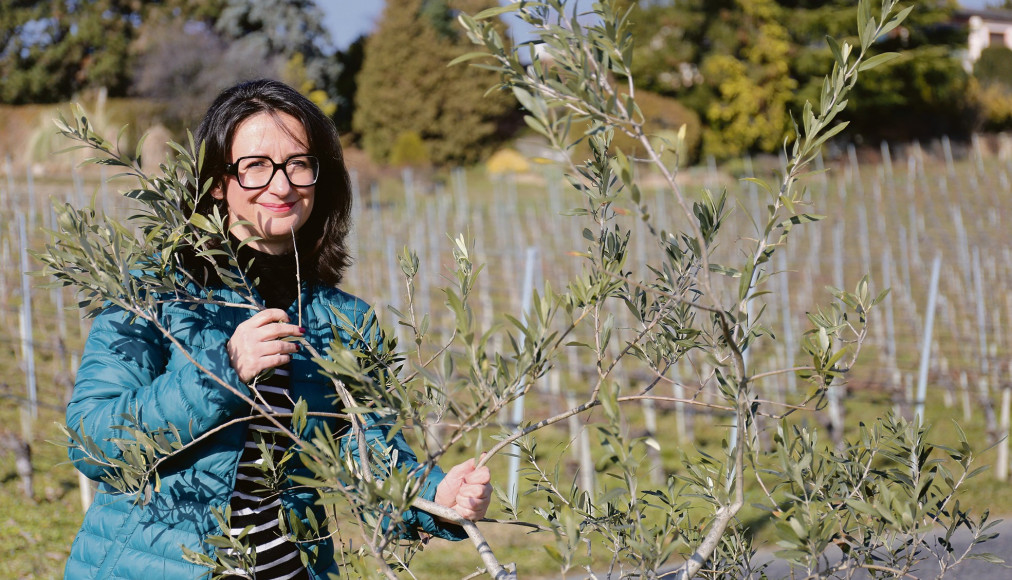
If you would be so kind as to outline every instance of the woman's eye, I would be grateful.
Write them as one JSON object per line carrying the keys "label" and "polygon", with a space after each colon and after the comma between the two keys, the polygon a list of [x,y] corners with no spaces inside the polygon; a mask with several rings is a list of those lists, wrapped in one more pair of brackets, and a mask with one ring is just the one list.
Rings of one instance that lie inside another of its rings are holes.
{"label": "woman's eye", "polygon": [[240,166],[244,172],[245,171],[260,169],[271,166],[266,159],[248,159]]}

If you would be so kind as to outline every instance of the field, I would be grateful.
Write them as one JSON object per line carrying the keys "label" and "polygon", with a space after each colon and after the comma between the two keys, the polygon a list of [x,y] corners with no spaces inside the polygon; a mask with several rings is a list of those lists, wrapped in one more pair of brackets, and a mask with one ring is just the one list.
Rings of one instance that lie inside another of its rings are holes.
{"label": "field", "polygon": [[[749,353],[751,363],[759,369],[790,368],[801,353],[795,346],[806,325],[805,314],[832,302],[826,285],[852,289],[866,272],[874,290],[893,289],[871,320],[872,334],[860,362],[845,384],[846,429],[892,410],[911,416],[920,379],[926,384],[925,415],[937,438],[952,441],[955,419],[982,450],[1008,433],[1008,405],[1012,332],[1012,138],[988,136],[966,144],[939,143],[836,151],[823,162],[826,171],[807,177],[813,213],[828,216],[822,222],[804,226],[776,261],[762,319],[779,340],[762,340]],[[21,279],[21,223],[30,249],[42,250],[51,220],[51,199],[81,205],[94,195],[98,206],[117,216],[129,209],[115,193],[122,184],[102,182],[102,173],[47,165],[37,174],[8,161],[0,187],[0,394],[0,432],[6,451],[0,463],[2,516],[0,578],[57,578],[82,515],[78,477],[54,441],[88,326],[79,316],[71,292],[40,288],[41,278]],[[487,264],[479,290],[477,314],[486,326],[503,320],[504,313],[521,313],[528,290],[549,282],[555,289],[580,272],[584,222],[559,214],[582,203],[552,167],[536,166],[529,174],[492,177],[481,168],[371,179],[355,175],[357,191],[352,249],[356,259],[345,288],[375,305],[385,326],[403,333],[386,307],[405,309],[404,288],[395,256],[407,245],[418,253],[422,269],[417,282],[417,309],[431,313],[433,334],[448,335],[440,288],[454,261],[446,233],[474,236],[478,262]],[[739,178],[754,175],[773,181],[776,159],[758,159],[686,169],[681,176],[683,191],[692,198],[703,187],[726,189],[739,206],[727,227],[745,242],[755,231],[747,216],[766,203],[755,187]],[[722,417],[669,405],[643,409],[641,429],[655,416],[661,453],[650,478],[678,471],[682,453],[716,444]],[[488,525],[489,540],[503,561],[520,561],[522,576],[533,577],[551,570],[537,539],[521,531]],[[562,406],[565,393],[580,394],[586,363],[573,356],[553,371],[536,400],[527,401],[528,418],[544,415]],[[465,576],[478,565],[472,551],[434,542],[415,560],[418,578]],[[994,482],[1007,479],[1007,460],[1004,473],[994,469],[972,482],[963,505],[1012,515],[1012,491]],[[672,395],[712,400],[716,391],[699,361],[679,367]],[[670,194],[658,188],[647,194],[657,227],[677,231],[684,226]],[[30,442],[35,476],[30,499],[22,495],[13,452],[18,438]],[[576,468],[570,449],[577,434],[562,427],[544,434],[538,446]],[[655,248],[644,227],[628,218],[634,232],[629,269],[639,276]],[[928,357],[922,366],[923,337],[930,318],[927,308],[936,256],[941,269]],[[763,383],[760,388],[789,397],[807,388],[789,374]],[[32,417],[26,371],[34,367],[37,384],[37,417]],[[981,455],[980,464],[1001,465],[1001,445]],[[506,458],[492,462],[495,482],[506,483]],[[822,412],[804,414],[800,420],[819,425],[827,420]],[[633,326],[616,304],[620,328]],[[733,238],[720,252],[737,252]],[[623,380],[634,382],[638,377],[632,368]],[[30,316],[22,306],[30,298]],[[31,320],[31,336],[22,323]]]}

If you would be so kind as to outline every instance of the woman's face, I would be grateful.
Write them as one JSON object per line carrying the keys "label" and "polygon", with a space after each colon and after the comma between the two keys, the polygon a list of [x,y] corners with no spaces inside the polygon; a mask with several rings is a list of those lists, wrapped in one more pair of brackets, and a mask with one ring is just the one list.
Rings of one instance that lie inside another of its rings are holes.
{"label": "woman's face", "polygon": [[[313,208],[315,186],[297,187],[292,185],[284,172],[279,169],[265,186],[252,189],[242,188],[236,175],[226,175],[222,185],[211,192],[214,198],[226,200],[231,225],[243,219],[252,225],[241,224],[234,226],[231,231],[240,240],[253,235],[260,236],[261,240],[250,244],[254,249],[271,254],[283,254],[294,250],[293,230],[297,232],[308,220]],[[254,156],[266,157],[278,164],[283,164],[294,156],[311,154],[305,129],[297,119],[285,113],[271,114],[262,111],[242,121],[237,128],[231,147],[229,162],[234,163],[243,157]]]}

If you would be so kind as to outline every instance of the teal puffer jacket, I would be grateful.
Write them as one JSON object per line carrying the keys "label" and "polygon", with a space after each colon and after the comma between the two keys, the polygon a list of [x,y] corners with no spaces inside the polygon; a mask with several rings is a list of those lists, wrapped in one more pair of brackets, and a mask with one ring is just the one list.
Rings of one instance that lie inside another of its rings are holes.
{"label": "teal puffer jacket", "polygon": [[[103,483],[73,543],[64,576],[70,579],[180,579],[201,577],[208,569],[184,561],[182,546],[210,554],[212,550],[203,538],[221,533],[210,510],[225,507],[233,489],[238,461],[246,438],[247,422],[240,421],[208,436],[186,452],[165,462],[159,470],[160,488],[144,506]],[[107,440],[124,435],[113,427],[125,423],[120,414],[131,413],[149,430],[174,424],[185,444],[250,411],[246,403],[201,372],[152,324],[133,319],[117,308],[109,308],[95,319],[87,341],[67,415],[67,425],[92,438],[108,456],[118,457],[117,448]],[[237,325],[253,314],[252,310],[211,304],[196,305],[169,302],[162,306],[159,319],[195,361],[244,393],[248,393],[230,364],[225,345]],[[355,346],[332,309],[337,309],[360,328],[369,327],[368,306],[361,300],[333,287],[311,286],[302,290],[303,318],[306,339],[321,354],[334,338],[335,327],[343,344]],[[305,398],[310,411],[335,413],[334,390],[302,348],[290,363],[292,399]],[[419,531],[455,541],[464,537],[460,527],[440,524],[427,513],[412,509],[403,515],[408,537],[416,537]],[[325,539],[317,547],[319,555],[310,576],[321,579],[336,571],[331,541]],[[282,496],[283,505],[304,514],[316,495],[288,490]],[[105,474],[103,468],[87,463],[80,449],[72,448],[69,454],[77,469],[95,481]],[[417,460],[399,433],[391,442],[401,467],[417,467]],[[301,437],[307,438],[326,423],[334,433],[340,428],[336,419],[310,416]],[[420,496],[432,500],[444,474],[434,467],[424,481]],[[241,300],[228,289],[214,292],[215,301],[237,303]],[[373,425],[367,432],[368,438],[386,442],[386,429]],[[289,310],[290,321],[297,322],[297,301]]]}

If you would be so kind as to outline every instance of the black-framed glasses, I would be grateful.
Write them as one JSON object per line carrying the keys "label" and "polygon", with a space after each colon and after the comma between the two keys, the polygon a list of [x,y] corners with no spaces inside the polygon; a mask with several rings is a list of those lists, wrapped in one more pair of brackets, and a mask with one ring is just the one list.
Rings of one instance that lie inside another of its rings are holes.
{"label": "black-framed glasses", "polygon": [[310,155],[293,155],[281,163],[276,163],[270,157],[262,156],[244,156],[225,166],[226,173],[236,177],[240,186],[246,189],[254,189],[266,187],[273,179],[278,170],[282,171],[292,186],[297,187],[306,187],[314,185],[318,179],[320,166],[317,157]]}

